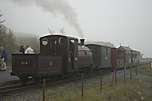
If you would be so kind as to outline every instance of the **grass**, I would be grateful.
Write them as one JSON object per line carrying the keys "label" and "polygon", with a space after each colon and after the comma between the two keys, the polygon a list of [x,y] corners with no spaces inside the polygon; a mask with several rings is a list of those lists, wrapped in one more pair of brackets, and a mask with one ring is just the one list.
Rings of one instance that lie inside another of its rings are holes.
{"label": "grass", "polygon": [[118,81],[120,82],[116,85],[112,86],[109,84],[104,84],[102,92],[100,92],[99,82],[96,80],[89,80],[85,86],[84,91],[84,95],[82,98],[81,93],[81,84],[77,83],[72,83],[56,89],[52,89],[47,91],[47,101],[140,101],[142,96],[143,96],[143,83],[138,81],[139,80],[130,81],[130,80],[125,82],[123,81]]}
{"label": "grass", "polygon": [[[138,73],[137,77],[135,74],[135,70],[132,71],[134,72],[133,79],[131,80],[129,80],[129,74],[127,74],[127,77],[125,82],[123,79],[123,75],[121,74],[117,80],[118,80],[117,84],[112,85],[111,82],[111,75],[107,76],[103,78],[103,88],[101,93],[99,84],[100,86],[99,80],[100,82],[100,76],[95,77],[85,80],[84,85],[84,95],[82,98],[81,93],[81,82],[79,81],[75,81],[71,83],[63,84],[59,86],[51,87],[47,87],[46,97],[46,101],[152,101],[152,69],[144,69],[148,67],[143,67],[143,66],[138,69]],[[9,98],[7,97],[5,98],[6,100],[1,100],[3,101],[42,101],[42,89],[43,88],[32,91],[27,91],[19,94],[19,96],[16,96],[11,99],[15,99],[14,98],[17,100],[7,100]]]}
{"label": "grass", "polygon": [[[119,80],[118,83],[112,86],[110,82],[107,82],[103,84],[103,88],[101,93],[100,91],[99,80],[99,78],[92,79],[85,82],[84,92],[84,96],[82,98],[81,93],[81,82],[77,82],[64,85],[64,86],[52,89],[48,89],[47,94],[47,101],[152,101],[152,70],[148,69],[149,70],[145,70],[145,67],[140,67],[138,71],[138,75],[136,77],[134,71],[134,78],[133,80],[129,80],[123,81],[124,80]],[[146,67],[147,69],[147,64]]]}

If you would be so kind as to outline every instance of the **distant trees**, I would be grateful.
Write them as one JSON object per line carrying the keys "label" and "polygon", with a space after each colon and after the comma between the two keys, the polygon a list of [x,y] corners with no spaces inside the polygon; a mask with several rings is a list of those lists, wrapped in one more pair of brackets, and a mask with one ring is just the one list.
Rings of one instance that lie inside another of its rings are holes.
{"label": "distant trees", "polygon": [[2,15],[0,13],[0,45],[3,43],[4,39],[3,39],[5,36],[6,28],[3,24],[4,20],[2,19]]}
{"label": "distant trees", "polygon": [[0,46],[4,46],[8,51],[10,53],[9,56],[10,58],[10,54],[16,49],[15,39],[12,31],[10,30],[12,29],[7,28],[4,24],[5,20],[2,18],[2,14],[0,14]]}
{"label": "distant trees", "polygon": [[[16,35],[16,44],[19,46],[24,45],[25,46],[29,45],[37,52],[35,53],[39,52],[39,48],[40,48],[39,44],[39,40],[37,36],[33,34],[27,33],[23,33],[19,32],[21,33],[15,33]],[[18,35],[17,36],[17,34],[18,34]]]}
{"label": "distant trees", "polygon": [[8,28],[3,24],[5,20],[2,19],[2,14],[0,14],[0,46],[4,46],[9,49],[14,48],[16,46],[15,43],[15,39],[12,31],[10,31],[12,30]]}

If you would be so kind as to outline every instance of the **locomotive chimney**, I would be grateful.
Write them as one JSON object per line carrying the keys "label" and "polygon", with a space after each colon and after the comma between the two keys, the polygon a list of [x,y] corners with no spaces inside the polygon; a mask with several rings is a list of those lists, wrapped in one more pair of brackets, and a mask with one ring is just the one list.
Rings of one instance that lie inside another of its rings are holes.
{"label": "locomotive chimney", "polygon": [[85,39],[80,39],[81,45],[85,45],[84,44]]}

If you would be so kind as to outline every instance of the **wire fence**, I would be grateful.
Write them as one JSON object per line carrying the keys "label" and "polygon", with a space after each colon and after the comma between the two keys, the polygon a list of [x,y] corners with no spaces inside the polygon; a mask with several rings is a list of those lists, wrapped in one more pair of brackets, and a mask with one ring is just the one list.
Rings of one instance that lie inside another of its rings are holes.
{"label": "wire fence", "polygon": [[[75,96],[79,96],[82,99],[88,95],[88,90],[92,90],[93,93],[97,93],[99,95],[103,93],[104,89],[106,89],[106,86],[115,87],[115,85],[119,85],[120,82],[128,82],[128,80],[132,80],[136,79],[136,77],[141,69],[144,71],[148,71],[152,70],[151,64],[149,63],[145,63],[147,64],[140,64],[137,69],[136,66],[132,66],[135,68],[123,69],[119,71],[116,71],[116,74],[111,73],[103,76],[101,73],[100,73],[94,77],[87,78],[85,77],[85,73],[81,73],[81,78],[79,81],[75,81],[71,83],[61,86],[53,88],[52,87],[48,87],[46,82],[45,79],[43,81],[42,88],[38,90],[36,91],[38,92],[30,91],[25,94],[24,93],[18,94],[18,93],[10,95],[6,95],[0,96],[0,101],[73,101],[69,99],[71,99],[77,97]],[[115,78],[114,76],[115,74]],[[91,97],[91,94],[90,95]]]}

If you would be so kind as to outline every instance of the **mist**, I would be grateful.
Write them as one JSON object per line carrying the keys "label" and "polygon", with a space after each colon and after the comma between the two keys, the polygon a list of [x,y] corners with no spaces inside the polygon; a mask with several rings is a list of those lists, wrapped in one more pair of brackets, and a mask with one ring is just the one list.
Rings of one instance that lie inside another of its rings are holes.
{"label": "mist", "polygon": [[[149,46],[152,41],[151,39],[152,35],[152,14],[151,10],[152,8],[151,3],[152,5],[152,0],[1,0],[0,7],[0,12],[5,20],[4,24],[15,32],[24,32],[20,34],[25,34],[29,33],[31,34],[35,34],[39,37],[47,34],[56,32],[57,34],[61,32],[61,28],[65,35],[76,37],[83,36],[85,39],[91,41],[100,41],[109,42],[113,43],[118,48],[120,45],[132,47],[130,48],[141,51],[145,57],[152,57],[152,48]],[[82,32],[81,27],[83,30],[83,35]],[[79,34],[76,33],[79,32]]]}
{"label": "mist", "polygon": [[33,4],[39,6],[37,7],[41,7],[42,9],[55,15],[60,14],[62,14],[67,22],[78,32],[79,37],[83,38],[83,34],[82,34],[83,32],[79,24],[78,23],[77,13],[74,10],[65,0],[11,0],[14,2],[20,5],[21,6],[32,6]]}

